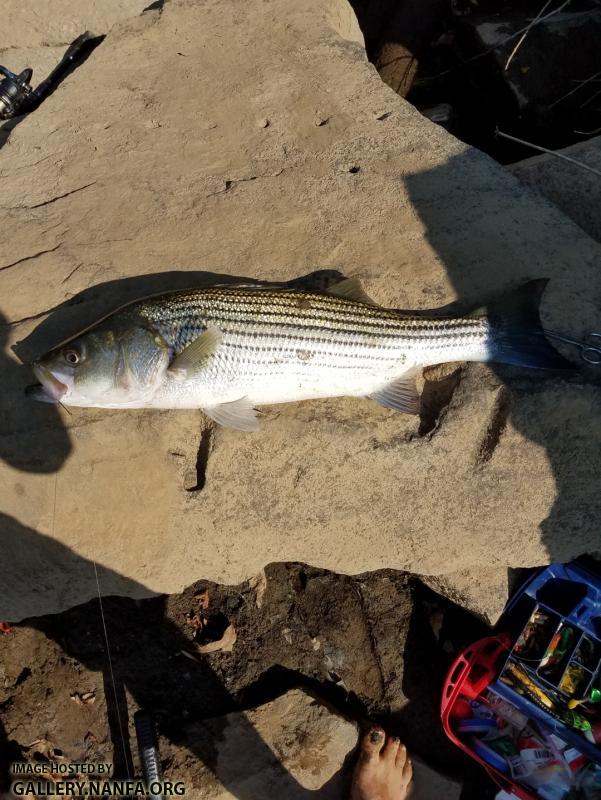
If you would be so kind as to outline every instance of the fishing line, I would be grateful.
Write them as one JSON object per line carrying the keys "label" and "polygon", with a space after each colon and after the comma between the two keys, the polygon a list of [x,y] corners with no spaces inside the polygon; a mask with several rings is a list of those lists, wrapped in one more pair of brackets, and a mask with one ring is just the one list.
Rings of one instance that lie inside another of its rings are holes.
{"label": "fishing line", "polygon": [[110,648],[106,623],[104,612],[96,562],[93,561],[97,592],[107,655],[110,675],[112,686],[122,747],[125,766],[127,771],[127,778],[131,779],[129,767],[129,760],[127,754],[127,748],[119,709],[119,705]]}

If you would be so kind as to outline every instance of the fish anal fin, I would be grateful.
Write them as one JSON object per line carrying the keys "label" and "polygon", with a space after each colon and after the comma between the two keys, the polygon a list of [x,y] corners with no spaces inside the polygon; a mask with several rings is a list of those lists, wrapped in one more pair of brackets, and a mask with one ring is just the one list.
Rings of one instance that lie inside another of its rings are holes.
{"label": "fish anal fin", "polygon": [[416,379],[419,369],[412,369],[396,379],[379,390],[367,396],[383,406],[406,413],[414,414],[418,414],[420,409],[420,401],[416,385]]}
{"label": "fish anal fin", "polygon": [[210,407],[203,408],[204,413],[216,422],[225,427],[228,427],[247,432],[259,430],[259,422],[256,409],[253,406],[251,402],[246,396],[237,400]]}
{"label": "fish anal fin", "polygon": [[374,306],[377,305],[366,293],[358,277],[347,277],[323,290],[328,294]]}
{"label": "fish anal fin", "polygon": [[222,340],[222,335],[220,330],[216,327],[209,327],[199,336],[195,339],[180,353],[174,359],[169,368],[170,371],[181,376],[186,376],[195,372],[204,365],[207,359],[216,352]]}

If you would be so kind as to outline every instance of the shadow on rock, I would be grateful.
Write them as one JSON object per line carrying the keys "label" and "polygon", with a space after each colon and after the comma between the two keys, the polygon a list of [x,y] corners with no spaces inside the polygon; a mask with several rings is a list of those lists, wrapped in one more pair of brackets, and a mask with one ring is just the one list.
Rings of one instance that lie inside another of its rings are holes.
{"label": "shadow on rock", "polygon": [[[443,264],[461,305],[471,308],[530,279],[549,278],[548,296],[565,280],[568,272],[572,285],[582,284],[581,302],[593,303],[601,301],[601,282],[591,281],[591,250],[584,235],[567,223],[562,231],[560,221],[517,182],[512,186],[509,177],[489,166],[479,152],[471,150],[449,159],[444,166],[405,178],[411,202],[425,225],[427,238]],[[505,415],[483,469],[490,468],[495,450],[508,424],[546,452],[556,484],[556,497],[549,514],[540,524],[540,535],[551,562],[563,562],[601,549],[596,525],[601,511],[601,497],[595,487],[601,449],[601,418],[598,412],[601,395],[598,385],[600,373],[580,371],[570,378],[552,373],[490,365],[509,391]],[[582,317],[583,310],[566,298],[556,310],[565,325]],[[492,560],[502,563],[520,554],[498,552]],[[567,353],[578,366],[578,353]],[[529,480],[516,474],[514,480]],[[589,262],[583,270],[582,258]]]}
{"label": "shadow on rock", "polygon": [[21,471],[40,473],[50,473],[58,471],[71,452],[71,443],[56,408],[52,405],[44,403],[35,403],[26,399],[24,394],[26,386],[34,382],[34,377],[29,369],[5,354],[9,325],[0,311],[0,384],[2,388],[2,399],[0,403],[0,458],[12,467]]}
{"label": "shadow on rock", "polygon": [[[111,738],[114,748],[113,761],[115,778],[133,774],[131,752],[136,743],[129,741],[126,691],[139,706],[153,713],[160,721],[161,733],[173,742],[185,745],[196,758],[200,759],[239,800],[257,800],[255,787],[248,790],[237,780],[234,787],[228,785],[229,772],[217,764],[214,748],[206,738],[186,737],[186,729],[192,722],[239,710],[239,702],[234,700],[206,659],[199,655],[193,660],[181,656],[183,650],[190,651],[190,641],[165,614],[166,597],[154,597],[141,604],[135,598],[148,597],[150,593],[144,586],[79,556],[58,542],[18,523],[12,518],[0,513],[0,580],[7,597],[26,587],[45,584],[47,574],[56,575],[59,567],[67,581],[84,581],[93,587],[95,567],[103,600],[115,682],[113,687],[109,669],[98,599],[60,614],[28,619],[22,626],[36,629],[57,643],[66,655],[77,660],[89,670],[102,673]],[[275,760],[272,752],[253,727],[241,718],[238,731],[247,748],[256,755],[257,763],[269,765],[282,797],[298,800],[314,796],[326,799],[334,796],[327,787],[336,785],[337,775],[317,792],[306,790]],[[8,761],[20,757],[20,744],[9,738],[0,724],[0,751],[3,755],[0,777],[0,791],[9,784]],[[7,609],[0,604],[0,619],[5,618]],[[127,598],[106,595],[127,594]]]}

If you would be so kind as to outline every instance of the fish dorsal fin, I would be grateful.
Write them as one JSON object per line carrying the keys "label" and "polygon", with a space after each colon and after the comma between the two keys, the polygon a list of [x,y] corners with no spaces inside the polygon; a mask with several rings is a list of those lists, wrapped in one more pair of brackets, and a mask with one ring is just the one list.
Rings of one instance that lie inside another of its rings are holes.
{"label": "fish dorsal fin", "polygon": [[195,372],[204,365],[207,359],[215,353],[222,341],[222,332],[216,327],[209,327],[200,335],[195,339],[180,353],[174,359],[169,368],[171,372],[187,375]]}
{"label": "fish dorsal fin", "polygon": [[359,278],[355,277],[345,278],[334,284],[327,287],[324,291],[328,294],[343,298],[357,301],[366,304],[375,306],[377,305],[365,292]]}
{"label": "fish dorsal fin", "polygon": [[367,396],[385,407],[412,414],[419,414],[420,402],[416,386],[416,378],[419,370],[416,368],[410,370],[381,389]]}
{"label": "fish dorsal fin", "polygon": [[204,413],[222,426],[248,432],[259,430],[259,422],[257,416],[257,412],[250,401],[246,396],[235,401],[224,403],[208,408],[203,408]]}

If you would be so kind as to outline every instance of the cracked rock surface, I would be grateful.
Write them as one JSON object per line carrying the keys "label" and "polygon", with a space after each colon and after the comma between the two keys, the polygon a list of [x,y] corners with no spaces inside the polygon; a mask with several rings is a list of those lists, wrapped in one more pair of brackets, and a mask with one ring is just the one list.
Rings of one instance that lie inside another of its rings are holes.
{"label": "cracked rock surface", "polygon": [[350,574],[388,566],[456,581],[454,597],[469,591],[476,610],[492,603],[486,583],[472,579],[486,569],[501,587],[508,567],[530,566],[601,550],[597,528],[601,498],[591,478],[601,470],[600,392],[594,370],[566,378],[477,365],[424,376],[429,424],[361,400],[337,399],[268,408],[261,431],[253,435],[215,428],[198,412],[129,412],[75,409],[70,412],[27,401],[22,391],[34,378],[11,349],[25,362],[126,301],[160,290],[207,284],[216,274],[284,281],[324,266],[359,275],[372,298],[390,307],[427,308],[458,301],[473,306],[530,278],[550,277],[541,312],[546,326],[576,336],[600,327],[601,247],[545,200],[536,196],[494,162],[432,124],[383,84],[365,56],[360,33],[346,2],[228,1],[203,3],[167,2],[162,10],[129,15],[39,109],[16,126],[0,151],[2,241],[0,245],[0,553],[0,620],[64,610],[95,595],[93,561],[101,567],[101,591],[136,596],[176,591],[200,578],[237,584],[273,561],[300,561]]}

